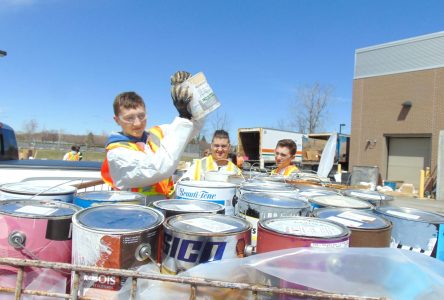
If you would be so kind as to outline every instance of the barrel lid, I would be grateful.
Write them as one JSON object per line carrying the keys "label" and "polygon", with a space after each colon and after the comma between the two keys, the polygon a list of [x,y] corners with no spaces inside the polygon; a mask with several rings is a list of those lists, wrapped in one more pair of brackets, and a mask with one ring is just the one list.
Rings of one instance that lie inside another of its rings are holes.
{"label": "barrel lid", "polygon": [[391,201],[395,199],[392,196],[383,194],[377,191],[363,190],[352,189],[350,190],[345,190],[342,192],[344,195],[364,200],[375,201]]}
{"label": "barrel lid", "polygon": [[270,182],[265,181],[261,182],[246,182],[242,184],[240,188],[244,191],[259,192],[271,192],[275,193],[286,192],[297,192],[298,190],[296,187],[290,184],[283,183],[277,182]]}
{"label": "barrel lid", "polygon": [[444,216],[434,213],[417,209],[405,207],[382,206],[376,208],[376,212],[386,216],[407,220],[435,224],[444,224]]}
{"label": "barrel lid", "polygon": [[102,201],[107,202],[116,201],[114,202],[125,201],[138,201],[136,200],[142,201],[145,199],[145,195],[138,193],[126,191],[92,191],[86,192],[76,194],[75,198],[85,200],[101,202]]}
{"label": "barrel lid", "polygon": [[188,234],[207,235],[212,234],[216,234],[239,233],[251,229],[251,224],[243,219],[227,215],[211,214],[183,214],[171,217],[167,219],[164,225],[166,228],[183,233]]}
{"label": "barrel lid", "polygon": [[260,226],[271,231],[288,235],[315,238],[334,238],[343,237],[350,234],[349,229],[343,225],[338,223],[323,219],[308,217],[278,217],[265,219],[259,221]]}
{"label": "barrel lid", "polygon": [[172,211],[195,212],[216,212],[224,210],[224,206],[213,202],[207,201],[192,200],[172,199],[166,200],[159,200],[152,203],[153,206],[162,210],[168,211]]}
{"label": "barrel lid", "polygon": [[322,206],[329,207],[347,208],[362,209],[371,209],[373,206],[367,202],[350,197],[346,196],[338,195],[326,195],[322,196],[318,196],[310,198],[309,202]]}
{"label": "barrel lid", "polygon": [[234,188],[237,186],[234,184],[226,182],[214,181],[180,181],[176,184],[183,186],[201,188]]}
{"label": "barrel lid", "polygon": [[5,192],[19,194],[28,195],[32,196],[37,194],[42,195],[52,195],[71,194],[75,193],[76,189],[75,187],[67,185],[60,185],[58,186],[53,184],[47,183],[41,180],[37,181],[28,181],[13,183],[7,183],[0,186],[0,190]]}
{"label": "barrel lid", "polygon": [[287,208],[307,208],[310,206],[305,199],[300,199],[293,197],[284,195],[268,193],[255,193],[247,192],[242,194],[240,200],[248,203],[253,204],[264,206],[276,207]]}
{"label": "barrel lid", "polygon": [[97,206],[85,209],[77,213],[73,218],[73,222],[92,230],[108,232],[131,232],[147,230],[156,227],[164,221],[163,215],[155,210],[150,208],[138,205],[117,204],[111,204],[107,205]]}
{"label": "barrel lid", "polygon": [[75,205],[59,201],[38,200],[18,199],[10,200],[0,201],[0,213],[10,215],[23,217],[30,218],[37,218],[48,219],[57,218],[68,217],[72,216],[75,212],[80,211],[81,208]]}
{"label": "barrel lid", "polygon": [[315,197],[319,196],[330,195],[338,195],[338,193],[332,190],[322,189],[312,188],[309,188],[305,189],[301,189],[299,193],[299,195],[304,197],[307,198]]}
{"label": "barrel lid", "polygon": [[335,208],[321,208],[313,211],[314,216],[319,218],[337,222],[342,224],[350,228],[365,229],[374,230],[386,228],[391,225],[389,221],[379,216],[374,213],[367,211],[353,209]]}

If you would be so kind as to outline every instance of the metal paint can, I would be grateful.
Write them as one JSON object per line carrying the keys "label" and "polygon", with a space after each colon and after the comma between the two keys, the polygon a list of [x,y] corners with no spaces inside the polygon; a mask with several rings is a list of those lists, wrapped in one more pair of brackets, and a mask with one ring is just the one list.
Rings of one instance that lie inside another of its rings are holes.
{"label": "metal paint can", "polygon": [[324,219],[340,223],[349,228],[351,232],[349,244],[350,247],[390,247],[392,225],[390,221],[369,211],[350,209],[328,208],[314,209],[313,216],[319,218]]}
{"label": "metal paint can", "polygon": [[236,185],[231,183],[223,182],[197,181],[179,181],[176,186],[175,197],[177,199],[208,201],[216,203],[225,206],[225,215],[234,215],[234,207],[232,202],[234,197],[236,196]]}
{"label": "metal paint can", "polygon": [[0,186],[0,193],[2,199],[26,199],[39,200],[60,201],[70,203],[72,203],[74,195],[77,189],[75,187],[67,185],[54,185],[54,183],[46,182],[43,180],[38,180],[34,181],[28,181],[13,183],[7,183]]}
{"label": "metal paint can", "polygon": [[341,193],[346,196],[347,196],[366,201],[377,207],[380,206],[385,206],[389,205],[389,202],[394,200],[393,196],[383,194],[377,191],[365,190],[345,190]]}
{"label": "metal paint can", "polygon": [[[145,206],[124,204],[125,205],[104,205],[87,208],[73,215],[73,239],[72,260],[73,264],[121,269],[134,269],[142,265],[159,261],[159,242],[161,227],[165,217],[156,210]],[[81,279],[83,283],[96,288],[111,290],[119,290],[122,284],[121,277],[96,274],[91,275],[83,274]]]}
{"label": "metal paint can", "polygon": [[263,253],[283,249],[302,247],[313,247],[328,248],[332,247],[341,248],[349,247],[349,242],[350,230],[342,224],[317,218],[305,217],[279,217],[260,220],[258,223],[258,237],[256,249],[256,253]]}
{"label": "metal paint can", "polygon": [[440,260],[444,261],[444,216],[430,212],[425,211],[412,208],[388,206],[376,207],[376,212],[393,223],[391,247],[404,249],[421,253],[434,257]]}
{"label": "metal paint can", "polygon": [[259,182],[246,182],[240,186],[239,191],[239,195],[242,195],[244,193],[270,193],[277,194],[285,196],[292,196],[298,198],[298,194],[299,190],[294,186],[290,184],[278,182],[264,181]]}
{"label": "metal paint can", "polygon": [[48,261],[70,263],[71,261],[71,242],[72,215],[81,209],[75,205],[58,201],[16,199],[0,201],[0,253],[1,257],[6,257],[28,259],[36,259]]}
{"label": "metal paint can", "polygon": [[246,256],[249,251],[249,247],[251,236],[251,225],[245,220],[237,217],[215,214],[185,214],[173,216],[167,219],[163,225],[164,229],[162,260],[162,268],[160,272],[170,274],[177,274],[199,264],[213,261]]}
{"label": "metal paint can", "polygon": [[85,208],[93,206],[103,205],[108,204],[132,204],[145,205],[146,201],[145,195],[138,193],[126,191],[93,191],[89,192],[85,192],[76,194],[74,198],[73,203],[81,207]]}
{"label": "metal paint can", "polygon": [[309,201],[313,209],[328,207],[335,208],[346,208],[366,210],[372,210],[373,206],[370,203],[350,197],[339,195],[325,195],[323,196],[310,197]]}
{"label": "metal paint can", "polygon": [[165,200],[159,200],[152,203],[152,207],[158,210],[167,218],[175,215],[191,213],[204,213],[225,214],[225,207],[219,204],[207,201],[192,200],[172,199],[167,199]]}
{"label": "metal paint can", "polygon": [[263,193],[243,193],[237,203],[235,210],[235,215],[246,219],[252,226],[252,245],[256,247],[257,237],[257,224],[259,220],[273,217],[292,216],[308,216],[310,210],[310,206],[308,202],[304,200],[286,196]]}

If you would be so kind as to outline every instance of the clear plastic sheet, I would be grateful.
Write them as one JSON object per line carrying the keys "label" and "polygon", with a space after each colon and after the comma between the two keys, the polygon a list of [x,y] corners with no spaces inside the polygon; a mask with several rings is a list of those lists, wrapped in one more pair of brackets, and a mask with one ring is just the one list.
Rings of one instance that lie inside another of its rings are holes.
{"label": "clear plastic sheet", "polygon": [[[261,284],[266,284],[278,287],[296,288],[309,291],[317,290],[325,292],[368,297],[385,297],[404,300],[415,299],[444,299],[444,263],[433,258],[414,252],[391,248],[344,248],[332,249],[310,248],[289,249],[260,254],[245,258],[233,259],[203,264],[196,266],[180,275],[240,283]],[[137,299],[190,299],[190,285],[178,284],[138,279]],[[253,295],[247,291],[205,287],[197,286],[197,299],[253,299]],[[119,299],[128,299],[130,285],[128,280],[119,293]],[[261,294],[258,299],[279,299],[279,295]],[[153,266],[148,265],[140,267],[138,271],[154,271]],[[285,299],[296,299],[286,295]]]}
{"label": "clear plastic sheet", "polygon": [[[66,276],[56,271],[48,269],[36,269],[26,268],[24,276],[24,289],[60,293],[66,293],[66,288],[67,280]],[[15,288],[16,284],[17,273],[9,270],[0,270],[0,286],[4,287]],[[22,295],[20,299],[25,300],[48,300],[63,299],[65,298],[52,297],[29,295]],[[15,299],[14,294],[0,293],[0,299],[4,300]]]}
{"label": "clear plastic sheet", "polygon": [[318,168],[317,175],[321,177],[328,177],[334,163],[335,156],[336,150],[337,139],[337,135],[338,134],[334,133],[329,138],[323,150]]}

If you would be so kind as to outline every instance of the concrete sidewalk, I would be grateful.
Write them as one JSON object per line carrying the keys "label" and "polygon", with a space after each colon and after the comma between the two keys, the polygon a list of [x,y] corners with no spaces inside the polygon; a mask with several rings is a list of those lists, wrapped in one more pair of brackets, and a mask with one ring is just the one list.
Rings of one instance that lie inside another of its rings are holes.
{"label": "concrete sidewalk", "polygon": [[388,204],[390,205],[402,207],[406,207],[418,209],[426,211],[434,212],[439,214],[444,215],[444,200],[438,200],[423,198],[403,197],[399,196],[395,196],[393,201]]}

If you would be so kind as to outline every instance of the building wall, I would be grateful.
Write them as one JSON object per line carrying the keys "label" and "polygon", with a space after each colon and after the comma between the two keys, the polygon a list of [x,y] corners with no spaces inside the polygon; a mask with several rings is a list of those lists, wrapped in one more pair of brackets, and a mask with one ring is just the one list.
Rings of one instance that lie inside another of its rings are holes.
{"label": "building wall", "polygon": [[[378,166],[383,180],[387,173],[387,136],[415,137],[430,136],[432,145],[431,164],[432,173],[436,168],[439,131],[444,129],[444,67],[437,67],[418,71],[414,71],[360,78],[355,78],[353,85],[353,93],[350,156],[350,165],[373,166]],[[410,109],[403,109],[402,103],[409,100],[412,104]]]}

